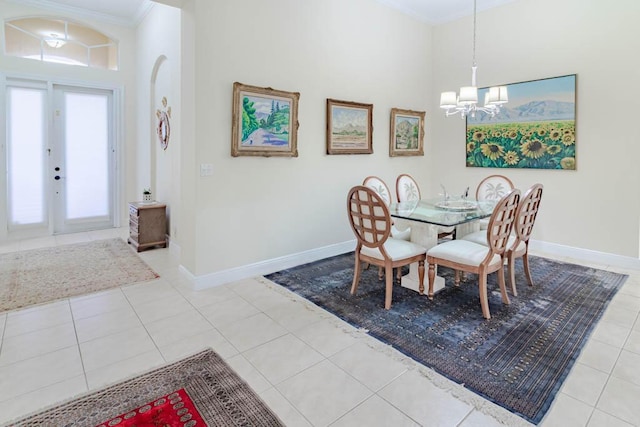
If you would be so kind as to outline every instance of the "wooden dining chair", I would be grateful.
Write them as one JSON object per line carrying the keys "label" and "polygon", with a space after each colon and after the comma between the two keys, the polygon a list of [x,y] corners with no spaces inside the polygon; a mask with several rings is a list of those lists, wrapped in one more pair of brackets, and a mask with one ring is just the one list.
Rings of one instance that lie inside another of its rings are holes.
{"label": "wooden dining chair", "polygon": [[356,294],[359,283],[362,262],[384,267],[386,291],[384,308],[390,309],[392,300],[393,284],[393,268],[397,268],[417,262],[420,287],[424,290],[424,281],[426,249],[420,245],[391,237],[391,217],[386,203],[375,191],[365,186],[356,186],[350,189],[347,199],[347,208],[350,224],[357,239],[357,244],[355,250],[355,266],[351,294]]}
{"label": "wooden dining chair", "polygon": [[[429,287],[428,292],[428,298],[433,299],[433,286],[435,278],[435,269],[437,265],[449,267],[455,270],[455,285],[459,287],[460,271],[474,273],[478,275],[479,296],[483,315],[486,319],[491,319],[488,301],[487,278],[488,274],[498,271],[498,281],[504,305],[510,303],[506,290],[504,272],[504,266],[508,241],[515,219],[515,215],[519,204],[520,190],[514,189],[507,193],[496,205],[489,220],[489,225],[486,231],[487,246],[461,239],[443,243],[433,247],[427,253]],[[423,288],[419,291],[423,294]]]}
{"label": "wooden dining chair", "polygon": [[[515,188],[513,183],[507,176],[496,174],[488,176],[481,180],[476,189],[476,200],[481,201],[487,200],[496,201],[496,202],[509,192],[511,190]],[[483,219],[479,221],[480,230],[486,230],[488,225],[488,219]]]}
{"label": "wooden dining chair", "polygon": [[408,174],[400,174],[396,179],[396,196],[398,202],[416,201],[421,199],[421,194],[420,189],[417,183],[413,177]]}
{"label": "wooden dining chair", "polygon": [[486,177],[479,183],[476,189],[476,200],[480,201],[485,200],[498,200],[505,196],[508,192],[515,188],[513,183],[510,179],[503,175],[494,174]]}
{"label": "wooden dining chair", "polygon": [[[376,176],[368,176],[363,180],[363,185],[372,189],[384,200],[388,208],[391,203],[391,194],[388,186],[383,180]],[[403,240],[409,241],[411,236],[411,229],[409,226],[403,230],[399,230],[396,226],[394,221],[392,219],[391,237]],[[402,277],[402,269],[398,267],[396,274],[397,281],[400,282]],[[384,277],[384,268],[379,265],[379,278]]]}
{"label": "wooden dining chair", "polygon": [[[538,183],[529,188],[525,194],[520,200],[518,208],[516,212],[516,221],[507,245],[506,257],[512,294],[517,297],[517,291],[515,279],[515,260],[522,257],[525,275],[530,286],[534,286],[530,271],[528,255],[529,240],[531,236],[539,208],[543,190],[543,185]],[[481,230],[464,236],[463,239],[487,246],[487,236],[485,231]]]}
{"label": "wooden dining chair", "polygon": [[[388,186],[383,180],[376,176],[367,176],[364,180],[362,185],[372,189],[384,200],[388,208],[392,201],[391,194]],[[410,240],[411,232],[411,228],[409,227],[403,230],[399,230],[392,222],[392,228],[391,233],[392,237],[404,240]]]}
{"label": "wooden dining chair", "polygon": [[[421,199],[421,193],[418,184],[412,176],[408,174],[400,174],[396,179],[396,196],[398,202],[417,201]],[[438,240],[450,236],[453,240],[455,237],[455,227],[438,226]]]}

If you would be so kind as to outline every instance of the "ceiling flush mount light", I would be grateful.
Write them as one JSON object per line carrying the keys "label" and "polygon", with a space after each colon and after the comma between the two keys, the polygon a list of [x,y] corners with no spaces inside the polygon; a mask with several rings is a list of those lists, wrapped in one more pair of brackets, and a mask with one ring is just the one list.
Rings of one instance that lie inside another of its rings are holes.
{"label": "ceiling flush mount light", "polygon": [[66,44],[66,40],[62,38],[55,34],[51,34],[51,37],[49,38],[44,39],[45,43],[49,46],[56,49],[61,47],[65,45]]}
{"label": "ceiling flush mount light", "polygon": [[454,92],[441,92],[440,108],[444,109],[447,117],[459,113],[463,119],[467,116],[475,117],[476,112],[480,111],[489,115],[492,117],[499,113],[501,105],[508,103],[508,95],[506,86],[492,87],[485,93],[484,102],[483,106],[478,105],[478,91],[476,83],[477,64],[476,63],[476,4],[477,0],[474,0],[473,23],[473,52],[472,73],[471,86],[461,87],[459,95]]}

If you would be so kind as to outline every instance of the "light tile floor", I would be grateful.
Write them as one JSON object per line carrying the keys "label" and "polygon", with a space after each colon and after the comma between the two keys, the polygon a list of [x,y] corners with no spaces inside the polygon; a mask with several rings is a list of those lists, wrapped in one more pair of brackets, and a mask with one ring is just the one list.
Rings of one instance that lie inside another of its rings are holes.
{"label": "light tile floor", "polygon": [[[0,314],[0,424],[89,390],[96,389],[211,346],[252,386],[288,426],[476,426],[527,425],[523,420],[442,377],[288,291],[260,277],[244,280],[195,293],[178,273],[178,265],[167,249],[156,249],[139,254],[161,277],[156,280]],[[542,426],[640,426],[640,272],[615,270],[631,276],[613,301],[592,335],[543,422]],[[118,229],[0,244],[0,253],[113,237],[124,237],[128,230]]]}

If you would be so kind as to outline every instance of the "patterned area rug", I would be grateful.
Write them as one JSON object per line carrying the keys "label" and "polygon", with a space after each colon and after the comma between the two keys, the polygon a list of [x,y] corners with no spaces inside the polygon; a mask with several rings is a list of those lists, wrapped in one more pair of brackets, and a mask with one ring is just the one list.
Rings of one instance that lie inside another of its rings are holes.
{"label": "patterned area rug", "polygon": [[84,294],[133,283],[150,280],[159,277],[131,248],[124,240],[116,238],[40,249],[0,254],[0,312],[16,309],[31,305]]}
{"label": "patterned area rug", "polygon": [[210,348],[190,357],[95,392],[91,393],[10,424],[17,427],[22,426],[100,426],[182,426],[186,427],[211,426],[285,426],[278,418],[243,380]]}
{"label": "patterned area rug", "polygon": [[370,335],[390,345],[419,362],[535,424],[541,421],[608,303],[625,281],[628,276],[537,257],[530,257],[530,265],[535,287],[528,286],[519,260],[516,267],[517,298],[510,295],[511,305],[502,305],[496,274],[489,275],[491,320],[482,317],[478,293],[477,276],[469,274],[459,288],[453,287],[453,271],[439,266],[438,272],[445,278],[447,286],[430,301],[414,291],[395,285],[391,310],[384,310],[385,288],[374,267],[363,272],[357,295],[350,294],[354,265],[354,254],[349,253],[272,274],[265,277],[291,290],[353,325],[367,330]]}

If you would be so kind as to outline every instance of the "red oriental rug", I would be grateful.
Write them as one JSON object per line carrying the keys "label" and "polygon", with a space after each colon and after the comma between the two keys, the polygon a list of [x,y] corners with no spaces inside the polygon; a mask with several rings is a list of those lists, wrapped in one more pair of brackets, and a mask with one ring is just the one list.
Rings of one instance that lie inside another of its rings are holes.
{"label": "red oriental rug", "polygon": [[11,426],[122,427],[146,427],[156,426],[169,427],[230,426],[253,426],[278,427],[284,425],[246,383],[210,348],[192,356],[98,391],[91,392],[70,401],[29,416],[10,424]]}

